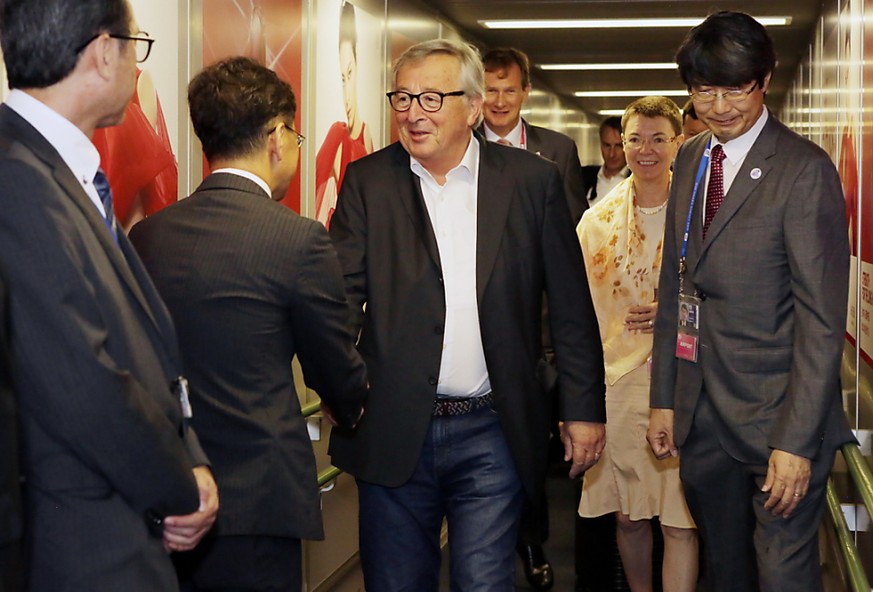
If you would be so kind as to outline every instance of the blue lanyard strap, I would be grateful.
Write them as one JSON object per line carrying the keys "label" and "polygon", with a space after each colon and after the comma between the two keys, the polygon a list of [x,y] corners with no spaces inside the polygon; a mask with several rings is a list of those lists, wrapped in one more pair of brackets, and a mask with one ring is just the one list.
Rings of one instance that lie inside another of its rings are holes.
{"label": "blue lanyard strap", "polygon": [[709,164],[711,147],[711,139],[702,156],[697,172],[688,211],[684,232],[682,245],[680,253],[679,270],[680,277],[685,274],[685,264],[694,208],[699,191],[700,184]]}

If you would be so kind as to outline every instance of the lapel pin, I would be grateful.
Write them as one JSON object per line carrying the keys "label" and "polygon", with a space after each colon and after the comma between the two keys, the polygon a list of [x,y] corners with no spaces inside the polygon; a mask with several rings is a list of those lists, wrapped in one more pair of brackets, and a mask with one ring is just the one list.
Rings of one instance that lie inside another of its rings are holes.
{"label": "lapel pin", "polygon": [[754,180],[756,180],[760,178],[762,174],[762,172],[760,168],[755,168],[750,171],[750,177]]}

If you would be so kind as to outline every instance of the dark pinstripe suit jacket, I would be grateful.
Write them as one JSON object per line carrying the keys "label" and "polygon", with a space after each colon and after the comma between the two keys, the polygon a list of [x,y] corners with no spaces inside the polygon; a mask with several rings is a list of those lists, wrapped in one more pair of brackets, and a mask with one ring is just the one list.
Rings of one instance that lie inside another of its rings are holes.
{"label": "dark pinstripe suit jacket", "polygon": [[121,234],[116,245],[96,208],[54,148],[25,120],[4,104],[0,109],[0,181],[3,187],[3,214],[0,218],[0,260],[8,276],[11,345],[22,441],[22,469],[25,474],[30,591],[113,590],[160,592],[177,589],[174,571],[159,537],[150,536],[143,514],[149,509],[166,516],[195,512],[199,502],[192,466],[207,462],[192,431],[180,438],[181,410],[169,384],[182,370],[171,319],[128,240]]}
{"label": "dark pinstripe suit jacket", "polygon": [[314,457],[292,377],[291,360],[297,354],[308,386],[315,389],[340,420],[350,424],[358,417],[366,391],[366,370],[354,347],[339,264],[324,226],[302,217],[268,198],[255,183],[238,175],[222,173],[210,175],[191,196],[137,224],[130,235],[176,322],[186,374],[191,381],[195,426],[211,459],[221,501],[216,533],[281,536],[314,539],[323,537]]}

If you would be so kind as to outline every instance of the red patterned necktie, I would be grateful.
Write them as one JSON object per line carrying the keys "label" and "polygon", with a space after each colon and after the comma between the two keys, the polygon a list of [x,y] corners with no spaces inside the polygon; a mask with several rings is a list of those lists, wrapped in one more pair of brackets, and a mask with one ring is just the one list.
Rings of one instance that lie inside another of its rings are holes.
{"label": "red patterned necktie", "polygon": [[724,186],[723,163],[725,156],[723,149],[721,145],[717,145],[711,149],[711,162],[710,175],[707,188],[705,212],[703,230],[704,239],[708,229],[716,213],[724,200]]}
{"label": "red patterned necktie", "polygon": [[509,146],[512,147],[513,145],[511,142],[503,138],[499,138],[496,142],[497,143],[505,146]]}

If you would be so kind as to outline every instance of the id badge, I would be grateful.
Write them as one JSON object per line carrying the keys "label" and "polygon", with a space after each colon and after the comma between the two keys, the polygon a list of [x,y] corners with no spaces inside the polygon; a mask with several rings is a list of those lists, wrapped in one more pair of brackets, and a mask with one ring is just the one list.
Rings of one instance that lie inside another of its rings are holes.
{"label": "id badge", "polygon": [[700,298],[691,295],[679,294],[679,301],[677,327],[677,341],[675,354],[677,358],[696,363],[698,355]]}

